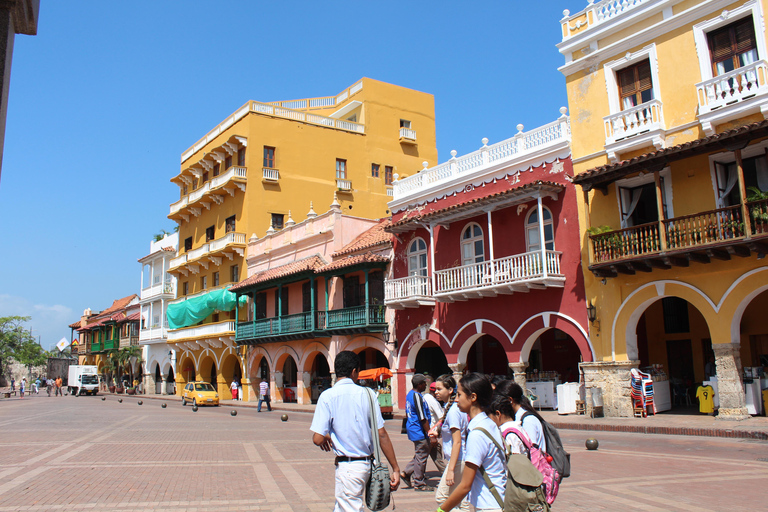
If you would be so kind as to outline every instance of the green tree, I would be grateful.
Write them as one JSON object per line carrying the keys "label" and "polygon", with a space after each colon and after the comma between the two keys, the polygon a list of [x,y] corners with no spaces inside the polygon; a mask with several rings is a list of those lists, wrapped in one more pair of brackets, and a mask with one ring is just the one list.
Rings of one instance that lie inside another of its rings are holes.
{"label": "green tree", "polygon": [[7,317],[0,317],[0,374],[7,375],[9,379],[10,358],[18,359],[20,350],[28,342],[35,343],[30,331],[23,326],[24,323],[30,320],[30,317],[13,316]]}
{"label": "green tree", "polygon": [[15,359],[26,366],[30,371],[32,367],[45,365],[50,354],[50,353],[42,349],[42,347],[30,335],[30,339],[23,340],[16,352]]}

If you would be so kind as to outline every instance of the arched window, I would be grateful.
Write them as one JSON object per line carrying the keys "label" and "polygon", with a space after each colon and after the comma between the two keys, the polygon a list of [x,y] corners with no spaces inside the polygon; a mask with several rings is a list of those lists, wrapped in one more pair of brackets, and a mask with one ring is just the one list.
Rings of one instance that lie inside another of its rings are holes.
{"label": "arched window", "polygon": [[409,276],[427,276],[427,246],[425,242],[422,238],[415,238],[410,244],[408,250],[408,266]]}
{"label": "arched window", "polygon": [[462,265],[467,265],[477,263],[484,261],[484,248],[483,233],[481,228],[477,223],[472,223],[467,226],[463,232],[461,241],[462,261]]}
{"label": "arched window", "polygon": [[[526,223],[526,239],[528,252],[541,250],[539,231],[538,209],[534,208],[529,214]],[[551,211],[547,207],[542,207],[544,222],[544,237],[547,250],[554,250],[554,237]]]}

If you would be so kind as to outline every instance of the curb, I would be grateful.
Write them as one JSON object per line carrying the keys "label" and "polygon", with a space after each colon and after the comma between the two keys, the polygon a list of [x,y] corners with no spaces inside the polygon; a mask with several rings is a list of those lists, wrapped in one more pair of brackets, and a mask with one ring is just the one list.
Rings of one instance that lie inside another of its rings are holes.
{"label": "curb", "polygon": [[734,438],[761,440],[768,440],[768,432],[747,430],[717,429],[696,428],[651,426],[612,425],[598,424],[591,425],[581,424],[574,424],[555,422],[549,423],[559,430],[574,430],[615,432],[668,435],[702,436],[711,437]]}

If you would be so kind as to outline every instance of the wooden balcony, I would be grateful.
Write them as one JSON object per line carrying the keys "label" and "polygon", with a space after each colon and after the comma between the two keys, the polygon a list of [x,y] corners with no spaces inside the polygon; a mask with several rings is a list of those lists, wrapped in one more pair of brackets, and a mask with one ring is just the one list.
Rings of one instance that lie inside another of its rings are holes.
{"label": "wooden balcony", "polygon": [[434,306],[435,300],[431,288],[431,280],[429,276],[415,275],[401,278],[385,280],[385,305],[394,309],[413,308],[424,306]]}
{"label": "wooden balcony", "polygon": [[542,266],[542,251],[534,251],[492,260],[441,270],[435,272],[436,285],[434,295],[439,302],[451,302],[483,297],[491,297],[501,294],[511,294],[515,292],[526,292],[532,289],[544,289],[548,287],[564,287],[565,278],[560,269],[560,252],[547,250],[544,257],[545,264]]}
{"label": "wooden balcony", "polygon": [[322,311],[318,311],[318,329],[323,330],[330,334],[350,334],[374,331],[383,331],[387,324],[385,318],[386,307],[382,304],[375,305],[366,305],[344,308],[336,310]]}
{"label": "wooden balcony", "polygon": [[309,338],[315,337],[313,331],[312,312],[303,312],[303,313],[260,319],[248,322],[241,322],[237,324],[236,339],[239,342],[249,340],[255,343],[261,343]]}
{"label": "wooden balcony", "polygon": [[[670,219],[590,236],[590,270],[599,277],[615,277],[618,273],[634,274],[638,271],[651,272],[654,268],[668,269],[674,266],[688,267],[691,261],[702,263],[710,263],[712,259],[730,260],[732,256],[747,257],[753,252],[765,254],[768,250],[768,200],[761,200]],[[745,210],[749,212],[749,223],[744,222]]]}
{"label": "wooden balcony", "polygon": [[114,349],[119,348],[119,339],[109,339],[104,341],[103,346],[103,350],[110,350]]}
{"label": "wooden balcony", "polygon": [[94,353],[96,352],[100,352],[102,349],[102,342],[92,342],[90,345],[90,352]]}
{"label": "wooden balcony", "polygon": [[139,336],[127,336],[125,337],[121,337],[119,341],[119,348],[124,348],[132,346],[139,346]]}

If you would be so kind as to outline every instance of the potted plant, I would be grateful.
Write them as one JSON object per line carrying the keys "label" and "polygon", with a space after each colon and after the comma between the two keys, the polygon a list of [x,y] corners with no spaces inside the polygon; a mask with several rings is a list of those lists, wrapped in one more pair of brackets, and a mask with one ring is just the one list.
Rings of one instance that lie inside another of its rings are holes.
{"label": "potted plant", "polygon": [[[768,204],[764,203],[762,204],[750,205],[749,209],[750,215],[752,219],[753,231],[762,233],[768,230]],[[757,187],[753,186],[748,187],[749,193],[747,200],[750,203],[764,201],[768,201],[768,192],[764,192]]]}
{"label": "potted plant", "polygon": [[609,260],[619,255],[621,247],[621,239],[619,235],[615,233],[615,229],[607,225],[593,226],[587,229],[588,234],[592,240],[595,258],[599,262]]}

